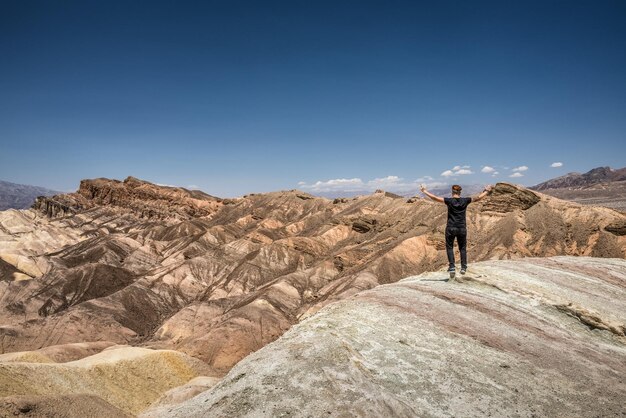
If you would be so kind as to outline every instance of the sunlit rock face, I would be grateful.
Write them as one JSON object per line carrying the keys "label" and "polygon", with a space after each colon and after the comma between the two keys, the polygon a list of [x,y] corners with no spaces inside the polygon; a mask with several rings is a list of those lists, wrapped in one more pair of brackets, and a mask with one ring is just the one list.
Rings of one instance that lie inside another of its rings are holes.
{"label": "sunlit rock face", "polygon": [[[142,412],[168,392],[202,376],[207,380],[213,371],[202,361],[176,351],[105,345],[97,348],[94,344],[79,346],[73,344],[55,346],[48,349],[0,355],[0,417],[20,415],[42,417],[86,417],[91,416],[114,417],[130,417]],[[66,361],[68,352],[82,357],[76,360]],[[92,354],[99,349],[103,351]]]}
{"label": "sunlit rock face", "polygon": [[[196,191],[159,186],[130,177],[123,181],[100,179],[83,181],[78,192],[39,200],[32,210],[0,212],[0,352],[30,351],[54,345],[100,341],[182,351],[211,365],[218,373],[225,373],[242,358],[278,338],[292,326],[330,303],[370,288],[423,272],[437,270],[446,265],[443,237],[446,219],[446,206],[419,198],[405,199],[390,193],[332,200],[318,198],[296,190],[250,195],[235,199],[221,199]],[[501,182],[487,199],[468,207],[469,262],[537,256],[574,255],[623,258],[626,254],[625,215],[607,208],[584,207]]]}
{"label": "sunlit rock face", "polygon": [[555,257],[489,261],[474,264],[464,281],[446,282],[440,272],[427,273],[365,291],[326,307],[313,316],[294,326],[279,339],[242,360],[216,386],[181,404],[146,413],[145,417],[195,417],[356,416],[441,417],[530,416],[573,417],[622,416],[626,388],[626,261],[622,259],[602,259],[587,257]]}

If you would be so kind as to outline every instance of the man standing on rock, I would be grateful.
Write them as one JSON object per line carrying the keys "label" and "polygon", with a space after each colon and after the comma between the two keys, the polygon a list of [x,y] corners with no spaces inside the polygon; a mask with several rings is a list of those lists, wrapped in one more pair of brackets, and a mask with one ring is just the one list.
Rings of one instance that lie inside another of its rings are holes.
{"label": "man standing on rock", "polygon": [[461,186],[457,185],[452,185],[452,198],[443,198],[435,195],[427,191],[425,186],[421,185],[420,189],[428,197],[437,202],[445,203],[448,208],[447,224],[445,232],[446,250],[449,263],[449,272],[451,281],[455,276],[455,261],[453,248],[455,237],[457,239],[461,257],[461,267],[460,274],[465,275],[467,268],[466,239],[467,235],[466,220],[466,208],[472,202],[477,202],[483,199],[492,191],[492,185],[487,185],[483,191],[477,196],[473,198],[469,197],[461,198]]}

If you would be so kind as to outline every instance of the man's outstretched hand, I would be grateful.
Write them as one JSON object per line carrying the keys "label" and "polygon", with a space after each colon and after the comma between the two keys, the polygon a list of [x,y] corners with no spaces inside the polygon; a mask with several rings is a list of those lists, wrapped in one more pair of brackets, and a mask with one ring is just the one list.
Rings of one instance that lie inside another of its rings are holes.
{"label": "man's outstretched hand", "polygon": [[490,185],[485,186],[485,189],[484,190],[489,193],[491,193],[492,189],[493,191],[493,186],[489,184]]}
{"label": "man's outstretched hand", "polygon": [[420,187],[421,192],[425,192],[426,190],[426,188],[424,184],[421,184]]}

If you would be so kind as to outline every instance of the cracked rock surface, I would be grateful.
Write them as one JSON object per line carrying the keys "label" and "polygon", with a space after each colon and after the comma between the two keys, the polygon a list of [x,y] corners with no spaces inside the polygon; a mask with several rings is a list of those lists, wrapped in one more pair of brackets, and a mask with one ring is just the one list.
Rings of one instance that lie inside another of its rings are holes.
{"label": "cracked rock surface", "polygon": [[428,417],[481,417],[488,416],[543,417],[590,417],[623,415],[626,392],[626,340],[624,334],[626,319],[626,261],[621,259],[598,259],[587,257],[555,257],[481,262],[473,265],[462,282],[447,282],[443,271],[427,273],[365,291],[329,306],[293,327],[279,339],[241,361],[216,386],[181,404],[146,416],[173,417],[373,416]]}

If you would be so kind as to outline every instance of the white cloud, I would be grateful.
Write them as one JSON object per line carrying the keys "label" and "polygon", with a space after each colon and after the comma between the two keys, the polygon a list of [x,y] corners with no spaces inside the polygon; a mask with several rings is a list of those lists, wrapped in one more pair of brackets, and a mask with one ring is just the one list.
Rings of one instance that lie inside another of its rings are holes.
{"label": "white cloud", "polygon": [[338,179],[333,179],[325,181],[318,181],[311,185],[303,184],[299,184],[304,188],[315,192],[336,191],[356,191],[361,190],[365,187],[363,181],[359,178],[346,179],[344,178],[340,178]]}
{"label": "white cloud", "polygon": [[496,177],[499,173],[500,172],[496,171],[492,173],[492,177]]}
{"label": "white cloud", "polygon": [[563,165],[563,163],[561,162],[553,162],[550,166],[550,167],[555,168],[562,167]]}
{"label": "white cloud", "polygon": [[402,179],[397,176],[388,176],[383,178],[376,178],[367,182],[367,185],[373,187],[381,189],[382,188],[391,187],[400,184]]}
{"label": "white cloud", "polygon": [[187,188],[193,190],[198,190],[199,188],[199,186],[195,185],[191,184],[193,185],[188,185]]}
{"label": "white cloud", "polygon": [[508,177],[514,178],[518,178],[523,177],[523,173],[522,175],[520,172],[516,172],[512,174]]}
{"label": "white cloud", "polygon": [[447,186],[446,182],[436,182],[428,175],[414,181],[407,181],[397,176],[390,175],[382,178],[376,178],[366,181],[359,178],[352,178],[348,179],[342,178],[323,181],[318,181],[312,184],[308,184],[302,181],[297,184],[301,189],[316,193],[359,193],[368,194],[373,192],[378,189],[382,189],[388,191],[398,193],[417,192],[421,183],[425,183],[428,188]]}
{"label": "white cloud", "polygon": [[495,172],[495,168],[488,166],[484,166],[481,170],[482,173],[493,173]]}
{"label": "white cloud", "polygon": [[[527,171],[528,169],[528,167],[524,165],[517,167],[512,169],[513,172],[520,172]],[[519,177],[518,175],[517,177]]]}
{"label": "white cloud", "polygon": [[462,169],[457,171],[453,174],[458,175],[466,175],[473,174],[473,172],[468,169]]}
{"label": "white cloud", "polygon": [[456,165],[450,170],[446,170],[440,174],[442,175],[440,176],[447,177],[459,175],[465,175],[474,174],[470,169],[469,171],[470,166],[469,165],[459,166],[461,165]]}
{"label": "white cloud", "polygon": [[452,171],[458,171],[462,169],[467,169],[472,168],[468,165],[467,165],[459,166],[461,165],[457,165],[452,168]]}

